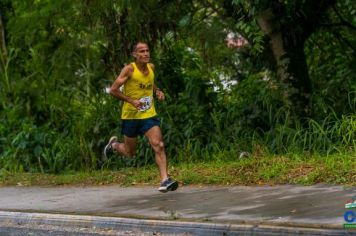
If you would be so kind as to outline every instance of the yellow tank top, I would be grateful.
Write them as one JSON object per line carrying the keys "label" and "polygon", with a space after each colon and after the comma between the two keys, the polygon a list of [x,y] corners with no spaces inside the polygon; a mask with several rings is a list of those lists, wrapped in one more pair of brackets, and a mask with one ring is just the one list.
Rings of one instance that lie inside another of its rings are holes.
{"label": "yellow tank top", "polygon": [[123,87],[123,93],[127,96],[133,99],[137,99],[144,103],[144,106],[139,110],[129,103],[124,102],[122,109],[121,119],[144,119],[156,116],[156,112],[154,104],[153,96],[154,74],[153,70],[148,63],[147,66],[149,72],[147,76],[142,73],[137,67],[135,63],[131,63],[134,69],[132,74],[130,78],[126,81]]}

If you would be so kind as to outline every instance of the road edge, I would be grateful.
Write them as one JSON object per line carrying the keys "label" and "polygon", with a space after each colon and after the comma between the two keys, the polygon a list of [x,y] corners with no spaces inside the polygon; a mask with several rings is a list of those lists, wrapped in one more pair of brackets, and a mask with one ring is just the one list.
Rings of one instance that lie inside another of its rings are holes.
{"label": "road edge", "polygon": [[138,230],[144,232],[157,232],[169,234],[179,234],[213,236],[214,235],[356,235],[356,230],[323,228],[318,229],[314,228],[268,225],[258,223],[254,224],[248,223],[243,224],[191,222],[185,221],[159,220],[115,217],[80,215],[41,213],[15,212],[0,211],[0,222],[21,225],[32,225],[34,228],[37,225],[50,225],[76,228],[80,227],[110,229],[120,231]]}

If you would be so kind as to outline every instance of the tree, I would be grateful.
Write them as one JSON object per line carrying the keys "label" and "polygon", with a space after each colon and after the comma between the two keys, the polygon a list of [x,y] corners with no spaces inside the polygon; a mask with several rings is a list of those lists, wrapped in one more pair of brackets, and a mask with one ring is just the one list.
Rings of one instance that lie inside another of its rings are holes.
{"label": "tree", "polygon": [[6,43],[5,38],[5,32],[1,11],[0,13],[0,56],[2,59],[2,61],[6,61],[7,53]]}
{"label": "tree", "polygon": [[[223,6],[225,9],[226,16],[232,17],[237,21],[244,21],[245,24],[257,24],[265,36],[264,54],[269,54],[273,60],[269,60],[270,67],[274,68],[277,76],[285,87],[285,98],[286,103],[296,115],[302,118],[308,117],[312,114],[311,105],[312,85],[308,71],[304,49],[305,43],[312,34],[322,29],[330,30],[324,26],[334,24],[333,19],[330,15],[329,10],[335,8],[336,0],[322,0],[308,1],[304,0],[292,1],[273,1],[261,0],[257,1],[225,0]],[[342,25],[347,25],[353,28],[352,24],[342,18]],[[250,43],[254,40],[249,38]]]}
{"label": "tree", "polygon": [[7,60],[8,52],[6,41],[6,31],[5,27],[6,17],[4,13],[5,13],[8,11],[10,11],[11,7],[10,2],[6,1],[1,1],[0,6],[0,70],[2,70],[5,65]]}

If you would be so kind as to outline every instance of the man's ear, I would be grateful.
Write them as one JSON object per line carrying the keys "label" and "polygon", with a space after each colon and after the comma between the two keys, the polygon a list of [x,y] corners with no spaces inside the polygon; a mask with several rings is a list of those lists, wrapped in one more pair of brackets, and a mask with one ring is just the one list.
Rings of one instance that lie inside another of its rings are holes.
{"label": "man's ear", "polygon": [[135,58],[136,58],[136,52],[135,51],[130,54]]}

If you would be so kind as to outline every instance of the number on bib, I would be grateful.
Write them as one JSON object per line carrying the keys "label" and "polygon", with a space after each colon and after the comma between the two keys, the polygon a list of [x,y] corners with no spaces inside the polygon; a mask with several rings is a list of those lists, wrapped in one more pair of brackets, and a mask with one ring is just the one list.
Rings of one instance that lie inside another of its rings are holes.
{"label": "number on bib", "polygon": [[152,97],[143,97],[138,100],[144,104],[139,108],[139,112],[140,111],[142,112],[147,110],[151,108],[152,104],[152,99],[153,101]]}

